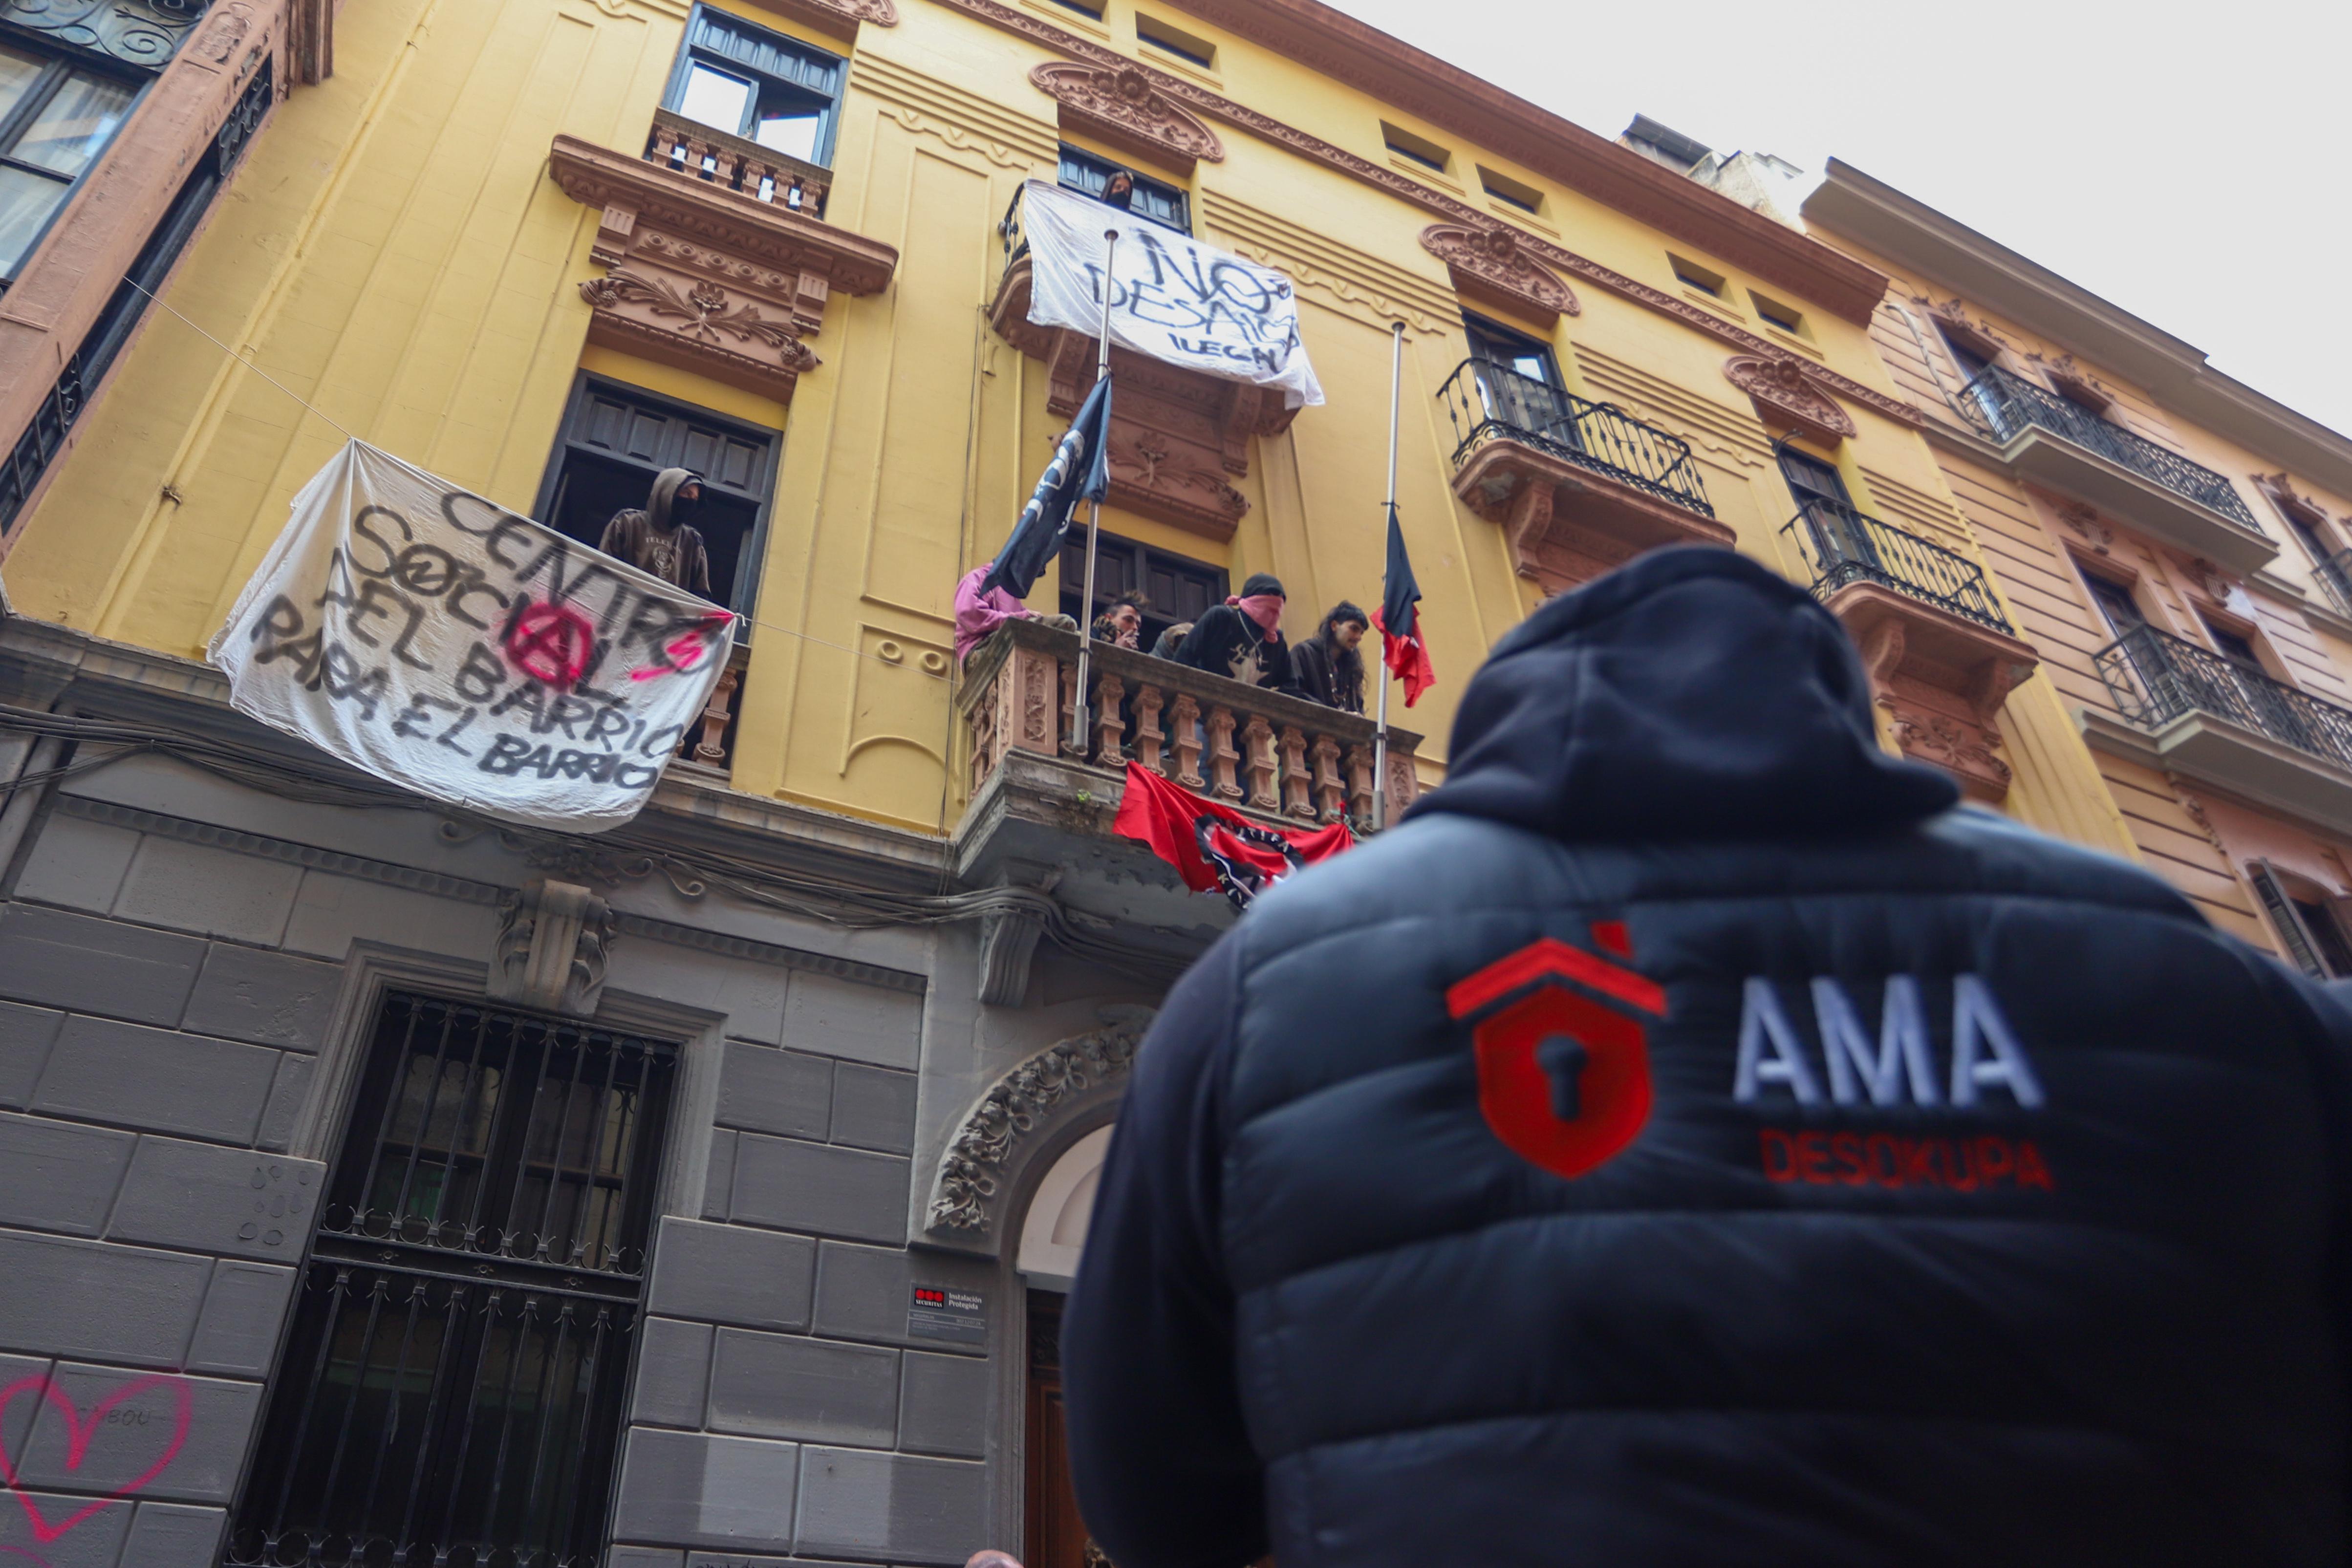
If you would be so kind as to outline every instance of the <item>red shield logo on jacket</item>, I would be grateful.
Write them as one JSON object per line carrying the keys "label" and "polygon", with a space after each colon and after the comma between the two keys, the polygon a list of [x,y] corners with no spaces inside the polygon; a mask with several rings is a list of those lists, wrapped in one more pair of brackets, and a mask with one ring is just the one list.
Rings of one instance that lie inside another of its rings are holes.
{"label": "red shield logo on jacket", "polygon": [[[1534,1165],[1566,1178],[1580,1177],[1623,1152],[1637,1138],[1649,1118],[1654,1097],[1643,1015],[1664,1018],[1667,1008],[1663,988],[1623,965],[1546,937],[1481,970],[1448,989],[1451,1016],[1473,1023],[1482,1113],[1489,1127],[1507,1146]],[[1622,923],[1607,922],[1593,926],[1595,944],[1628,959],[1632,954]]]}

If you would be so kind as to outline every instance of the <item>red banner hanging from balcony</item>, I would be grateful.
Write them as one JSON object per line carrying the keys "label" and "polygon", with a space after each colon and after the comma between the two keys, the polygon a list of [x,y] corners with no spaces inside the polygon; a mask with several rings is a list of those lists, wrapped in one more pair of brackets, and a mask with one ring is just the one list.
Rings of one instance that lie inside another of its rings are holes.
{"label": "red banner hanging from balcony", "polygon": [[1197,892],[1223,891],[1237,911],[1245,912],[1255,898],[1297,870],[1330,858],[1354,846],[1356,841],[1345,821],[1313,830],[1277,830],[1255,822],[1237,810],[1188,792],[1137,762],[1129,762],[1114,831],[1143,843],[1178,870],[1188,887]]}

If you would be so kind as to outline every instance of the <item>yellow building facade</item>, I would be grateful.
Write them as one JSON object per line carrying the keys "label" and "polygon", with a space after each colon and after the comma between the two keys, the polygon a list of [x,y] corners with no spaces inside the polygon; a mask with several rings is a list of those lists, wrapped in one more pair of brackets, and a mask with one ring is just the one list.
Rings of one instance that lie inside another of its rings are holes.
{"label": "yellow building facade", "polygon": [[[134,106],[9,282],[11,298],[79,301],[41,329],[0,314],[0,350],[57,374],[0,487],[0,1106],[79,1129],[88,1208],[0,1222],[0,1272],[56,1281],[53,1313],[0,1324],[0,1349],[184,1382],[209,1476],[177,1513],[106,1515],[114,1563],[153,1568],[272,1562],[320,1534],[678,1568],[695,1552],[950,1565],[989,1544],[1078,1568],[1087,1548],[1064,1479],[1054,1333],[1125,1074],[1165,987],[1234,916],[1110,827],[1129,759],[1276,828],[1383,821],[1444,779],[1454,706],[1487,647],[1542,601],[1663,544],[1737,548],[1817,591],[1854,632],[1877,683],[1885,744],[1952,770],[1973,798],[2056,834],[2168,866],[2225,925],[2270,939],[2229,859],[2226,789],[2204,840],[2136,717],[2100,699],[2099,638],[2056,582],[2068,541],[1969,436],[1896,327],[1926,274],[1869,237],[1774,217],[1306,0],[370,0],[364,5],[121,0],[180,18],[169,62],[134,68],[36,32],[0,0],[0,44],[121,83]],[[337,768],[240,718],[202,653],[285,524],[294,493],[355,437],[589,546],[670,466],[700,473],[714,599],[743,616],[738,656],[639,819],[599,838],[493,823]],[[955,588],[1003,545],[1095,372],[1087,335],[1032,325],[1027,182],[1100,194],[1123,172],[1136,191],[1125,222],[1177,230],[1290,280],[1323,404],[1119,351],[1097,600],[1066,550],[1028,601],[1080,619],[1135,589],[1150,632],[1191,619],[1262,571],[1283,580],[1294,643],[1335,603],[1381,601],[1393,369],[1402,341],[1396,486],[1439,685],[1396,723],[1381,778],[1371,719],[1101,644],[1028,621],[956,657]],[[2239,616],[2318,691],[2352,621],[2320,605],[2334,567],[2252,564]],[[2252,444],[2201,460],[2287,470],[2281,498],[2336,528],[2347,478]],[[208,182],[173,186],[153,136],[217,137],[216,99],[245,115]],[[2137,558],[2151,617],[2202,614],[2199,583],[2155,551]],[[2281,886],[2346,885],[2318,841]],[[144,206],[100,202],[115,169],[146,170]],[[351,1452],[404,1479],[358,1488],[331,1457]],[[479,1410],[524,1437],[470,1446]],[[1988,326],[2019,354],[2059,338]],[[156,303],[110,283],[125,255]]]}

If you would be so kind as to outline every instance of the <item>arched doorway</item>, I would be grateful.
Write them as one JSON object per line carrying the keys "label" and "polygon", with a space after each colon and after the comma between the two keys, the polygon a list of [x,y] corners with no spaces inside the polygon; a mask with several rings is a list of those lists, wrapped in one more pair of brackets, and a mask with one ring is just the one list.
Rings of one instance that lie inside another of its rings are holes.
{"label": "arched doorway", "polygon": [[1016,1264],[1028,1288],[1024,1568],[1105,1568],[1107,1561],[1093,1545],[1081,1521],[1069,1474],[1069,1453],[1063,1406],[1059,1340],[1065,1294],[1076,1274],[1112,1129],[1105,1125],[1081,1138],[1055,1163],[1036,1189],[1020,1228]]}

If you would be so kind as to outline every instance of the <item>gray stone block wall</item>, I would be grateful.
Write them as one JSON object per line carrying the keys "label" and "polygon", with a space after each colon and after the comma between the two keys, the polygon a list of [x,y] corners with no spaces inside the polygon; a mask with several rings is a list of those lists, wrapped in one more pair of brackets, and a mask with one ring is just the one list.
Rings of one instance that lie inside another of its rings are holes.
{"label": "gray stone block wall", "polygon": [[[44,1525],[71,1527],[41,1542],[20,1506],[0,1507],[0,1562],[25,1552],[56,1568],[212,1568],[257,1422],[314,1216],[323,1167],[282,1154],[342,978],[342,966],[268,950],[285,938],[302,869],[57,814],[42,829],[0,920],[0,1378],[26,1386],[0,1414],[0,1437]],[[69,1462],[70,1427],[89,1432],[79,1464]]]}
{"label": "gray stone block wall", "polygon": [[[37,1550],[52,1568],[210,1568],[253,1437],[316,1218],[324,1168],[283,1154],[311,1092],[354,940],[483,962],[491,949],[496,910],[380,876],[355,875],[60,810],[43,822],[0,915],[0,1378],[42,1377],[81,1413],[113,1416],[79,1470],[61,1465],[62,1411],[42,1399],[0,1409],[0,1434],[47,1519],[73,1517],[155,1457],[140,1448],[187,1416],[187,1440],[159,1474]],[[616,1490],[613,1568],[955,1564],[992,1539],[992,1495],[1018,1483],[988,1463],[998,1373],[983,1344],[943,1344],[909,1330],[910,1293],[919,1283],[982,1293],[992,1325],[1010,1312],[992,1263],[907,1249],[926,998],[919,992],[646,940],[615,946],[607,988],[727,1014],[709,1162],[687,1217],[664,1218],[656,1234]],[[20,1512],[0,1509],[0,1548],[36,1549]],[[906,967],[902,935],[879,947]]]}
{"label": "gray stone block wall", "polygon": [[796,970],[789,977],[774,1032],[731,1017],[714,1119],[718,1127],[698,1219],[666,1218],[653,1253],[649,1303],[615,1518],[616,1568],[807,1568],[812,1558],[866,1563],[955,1564],[991,1542],[992,1483],[1008,1484],[988,1465],[995,1369],[983,1343],[958,1344],[924,1337],[909,1320],[918,1284],[981,1293],[992,1322],[1007,1312],[992,1262],[908,1249],[921,998]]}

